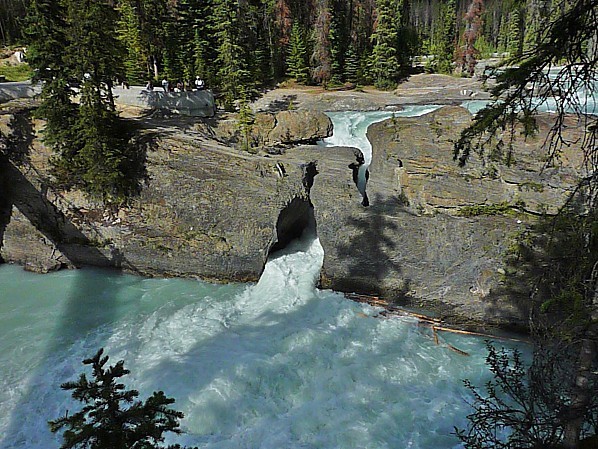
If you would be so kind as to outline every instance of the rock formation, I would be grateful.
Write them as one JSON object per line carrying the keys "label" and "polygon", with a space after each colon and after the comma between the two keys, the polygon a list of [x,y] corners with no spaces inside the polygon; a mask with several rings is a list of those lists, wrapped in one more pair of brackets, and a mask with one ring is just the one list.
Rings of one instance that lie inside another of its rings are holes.
{"label": "rock formation", "polygon": [[[558,167],[543,168],[539,155],[547,129],[540,119],[540,136],[525,141],[517,134],[510,165],[501,164],[499,156],[475,157],[462,169],[452,158],[452,143],[472,118],[464,108],[447,106],[423,117],[391,119],[371,126],[368,135],[374,149],[367,190],[371,205],[363,208],[351,170],[362,156],[355,148],[327,148],[314,145],[288,146],[292,142],[313,141],[328,135],[330,122],[302,111],[256,116],[256,135],[262,136],[262,145],[288,144],[285,150],[249,153],[206,139],[208,133],[223,141],[235,138],[231,123],[200,124],[186,132],[162,124],[158,135],[150,122],[139,140],[147,145],[150,180],[140,196],[118,211],[105,211],[76,192],[55,192],[47,187],[48,150],[37,140],[26,164],[20,166],[3,158],[0,215],[1,256],[5,261],[21,263],[41,272],[63,266],[97,265],[118,267],[145,275],[190,276],[219,281],[257,281],[270,251],[283,246],[314,221],[326,255],[321,275],[321,287],[378,295],[404,304],[433,310],[454,322],[474,321],[501,325],[524,324],[529,306],[525,291],[519,296],[504,292],[504,257],[512,241],[538,213],[552,212],[565,201],[579,176],[581,162],[574,152],[564,154]],[[494,210],[518,212],[489,215]]]}

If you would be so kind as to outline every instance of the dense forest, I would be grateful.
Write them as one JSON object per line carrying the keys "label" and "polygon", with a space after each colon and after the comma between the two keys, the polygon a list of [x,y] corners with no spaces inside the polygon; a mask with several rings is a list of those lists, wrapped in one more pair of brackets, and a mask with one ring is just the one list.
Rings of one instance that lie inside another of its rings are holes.
{"label": "dense forest", "polygon": [[[109,48],[121,63],[116,71],[131,83],[142,83],[165,76],[172,80],[188,81],[199,75],[211,86],[224,92],[229,102],[241,96],[240,88],[249,92],[291,76],[302,83],[336,85],[347,82],[376,85],[381,88],[391,88],[408,72],[416,55],[423,55],[423,66],[429,71],[471,73],[476,59],[498,54],[516,55],[533,45],[540,23],[550,18],[557,0],[305,0],[116,0],[105,2],[63,0],[55,3],[65,10],[65,25],[75,26],[78,16],[103,4],[110,9],[110,21],[103,21],[103,15],[95,16],[97,27],[104,27],[102,33],[115,39],[118,45]],[[0,0],[0,42],[6,45],[28,45],[25,18],[39,0]]]}

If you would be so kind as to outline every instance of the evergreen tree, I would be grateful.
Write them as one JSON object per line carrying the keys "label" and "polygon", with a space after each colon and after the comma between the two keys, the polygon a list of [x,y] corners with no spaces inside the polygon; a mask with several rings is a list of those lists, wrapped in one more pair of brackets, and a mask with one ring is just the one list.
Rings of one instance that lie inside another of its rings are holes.
{"label": "evergreen tree", "polygon": [[440,7],[440,17],[433,36],[432,48],[432,52],[435,58],[435,69],[441,73],[451,73],[453,69],[452,64],[454,60],[456,33],[456,4],[455,0],[449,0],[442,3]]}
{"label": "evergreen tree", "polygon": [[[516,59],[508,61],[492,92],[494,101],[476,114],[473,123],[463,131],[455,146],[455,157],[463,166],[473,150],[485,158],[489,144],[507,130],[522,129],[525,136],[535,132],[537,107],[559,91],[554,113],[543,117],[551,131],[545,142],[544,152],[537,157],[544,167],[556,165],[565,146],[577,151],[585,173],[556,217],[545,216],[546,227],[537,229],[536,240],[547,242],[532,253],[540,261],[530,266],[530,260],[524,260],[522,269],[528,271],[533,281],[533,297],[541,304],[539,312],[550,313],[552,317],[547,326],[539,326],[535,317],[531,329],[543,331],[536,334],[545,346],[552,347],[555,341],[562,346],[548,359],[550,366],[562,367],[564,372],[554,384],[542,369],[535,385],[551,395],[558,407],[551,406],[552,422],[557,441],[551,447],[570,449],[595,446],[598,409],[596,402],[596,386],[598,382],[598,229],[598,129],[598,117],[588,111],[586,102],[580,99],[586,93],[594,92],[598,71],[598,47],[583,45],[596,39],[596,23],[598,19],[598,0],[573,0],[570,7],[552,21],[545,21],[536,46]],[[516,440],[513,444],[491,444],[498,436],[507,439],[519,429],[536,432],[536,437],[546,437],[544,429],[531,427],[538,422],[533,410],[510,419],[513,409],[512,402],[501,401],[496,412],[483,405],[472,416],[472,424],[481,423],[480,429],[489,437],[483,441],[495,448],[547,447]],[[575,114],[576,126],[583,131],[583,138],[568,138],[564,130],[568,127],[565,117]],[[589,430],[594,437],[586,447],[579,443]],[[558,72],[548,80],[546,75],[548,71]],[[505,432],[497,435],[497,427],[505,428]]]}
{"label": "evergreen tree", "polygon": [[123,2],[127,2],[131,4],[135,13],[137,26],[142,49],[141,54],[147,58],[145,62],[148,77],[158,79],[160,75],[160,71],[162,62],[162,56],[165,44],[165,27],[169,22],[167,0],[120,0],[119,3]]}
{"label": "evergreen tree", "polygon": [[[43,117],[46,121],[43,131],[45,143],[51,147],[57,157],[66,161],[74,158],[79,149],[77,143],[77,134],[74,128],[78,115],[77,107],[72,100],[74,93],[69,83],[73,78],[69,60],[66,59],[64,50],[68,45],[68,31],[65,19],[66,13],[62,3],[51,0],[33,0],[30,5],[27,20],[26,35],[29,41],[28,52],[28,61],[34,72],[33,81],[42,83],[41,103],[36,113],[39,117]],[[71,174],[78,175],[78,168],[73,165],[63,178],[68,178]]]}
{"label": "evergreen tree", "polygon": [[260,29],[260,32],[257,36],[257,42],[253,58],[248,58],[252,63],[251,71],[255,74],[255,79],[260,81],[261,84],[269,84],[273,80],[274,74],[274,69],[273,62],[271,59],[271,52],[269,47],[267,31],[268,30]]}
{"label": "evergreen tree", "polygon": [[169,17],[168,21],[164,25],[164,46],[162,56],[164,76],[172,82],[175,82],[184,78],[184,67],[182,61],[184,57],[184,47],[185,43],[182,37],[181,32],[182,28],[175,17]]}
{"label": "evergreen tree", "polygon": [[[133,448],[158,449],[163,448],[164,434],[171,432],[177,434],[181,433],[179,420],[184,417],[183,413],[168,407],[176,401],[166,396],[162,391],[155,392],[143,402],[137,399],[140,392],[126,389],[119,379],[131,372],[124,368],[124,361],[119,361],[116,365],[105,367],[109,357],[104,355],[101,348],[94,357],[82,361],[86,365],[91,365],[93,378],[89,380],[85,374],[81,374],[78,380],[67,382],[61,385],[62,390],[72,390],[72,397],[85,405],[81,410],[73,414],[69,414],[49,422],[51,432],[57,432],[64,428],[62,449],[129,449]],[[174,449],[181,447],[177,445],[168,447]]]}
{"label": "evergreen tree", "polygon": [[509,23],[507,41],[507,45],[506,49],[510,56],[511,57],[519,57],[521,53],[522,49],[521,26],[521,16],[519,12],[519,8],[515,8],[512,12],[509,17]]}
{"label": "evergreen tree", "polygon": [[296,79],[297,82],[303,84],[307,83],[309,75],[309,69],[307,65],[307,51],[303,34],[298,23],[294,23],[291,30],[289,46],[289,53],[287,59],[287,71],[288,75]]}
{"label": "evergreen tree", "polygon": [[138,15],[136,11],[135,6],[132,2],[126,0],[119,3],[118,37],[122,45],[126,50],[126,54],[123,61],[125,78],[129,83],[143,83],[149,76],[147,69],[147,63],[148,57],[142,44],[141,35],[139,27]]}
{"label": "evergreen tree", "polygon": [[360,76],[360,64],[359,59],[352,45],[348,50],[345,59],[344,76],[346,80],[351,83],[358,83]]}
{"label": "evergreen tree", "polygon": [[179,29],[178,38],[179,40],[176,44],[179,50],[178,53],[179,65],[182,72],[172,79],[177,79],[186,82],[191,81],[195,75],[195,54],[196,42],[195,42],[198,17],[196,16],[198,9],[198,0],[179,0],[176,7],[177,15],[177,26]]}
{"label": "evergreen tree", "polygon": [[217,74],[220,88],[223,95],[223,104],[226,110],[233,110],[235,100],[240,99],[240,89],[242,85],[246,90],[250,90],[250,73],[247,67],[246,54],[241,43],[239,16],[239,3],[235,0],[216,0],[214,14],[216,26],[216,32],[218,44],[218,55],[215,62],[219,68]]}
{"label": "evergreen tree", "polygon": [[242,148],[246,151],[250,151],[252,147],[251,142],[251,136],[255,119],[255,117],[250,107],[250,102],[244,88],[241,88],[240,93],[239,106],[238,123],[240,134],[241,132]]}
{"label": "evergreen tree", "polygon": [[400,65],[396,47],[398,40],[398,32],[397,23],[401,20],[396,15],[395,0],[379,0],[378,3],[376,27],[371,39],[374,45],[370,59],[370,73],[374,81],[375,86],[379,88],[386,89],[394,87],[398,81]]}
{"label": "evergreen tree", "polygon": [[549,0],[528,0],[525,20],[525,32],[523,42],[523,51],[528,52],[534,49],[540,41],[541,39],[540,33],[544,27],[544,21],[548,19]]}
{"label": "evergreen tree", "polygon": [[343,72],[343,57],[341,35],[338,21],[334,15],[332,17],[329,34],[331,66],[331,77],[330,81],[332,85],[338,85],[342,84]]}
{"label": "evergreen tree", "polygon": [[129,143],[129,132],[116,114],[112,92],[113,82],[123,71],[120,61],[123,53],[116,37],[116,10],[107,3],[89,0],[84,2],[71,2],[68,7],[67,22],[70,40],[65,52],[71,59],[73,76],[82,82],[80,92],[80,105],[76,119],[69,127],[76,137],[69,144],[69,151],[57,154],[52,160],[57,180],[63,187],[78,187],[93,197],[112,204],[119,204],[138,191],[140,182],[145,173],[143,157]]}
{"label": "evergreen tree", "polygon": [[190,52],[190,61],[193,65],[192,73],[199,76],[206,81],[208,85],[214,85],[216,82],[216,67],[214,63],[217,56],[216,51],[218,47],[215,32],[215,26],[213,13],[214,5],[214,0],[189,0],[188,12],[187,12],[182,25],[194,32],[191,39],[192,48]]}

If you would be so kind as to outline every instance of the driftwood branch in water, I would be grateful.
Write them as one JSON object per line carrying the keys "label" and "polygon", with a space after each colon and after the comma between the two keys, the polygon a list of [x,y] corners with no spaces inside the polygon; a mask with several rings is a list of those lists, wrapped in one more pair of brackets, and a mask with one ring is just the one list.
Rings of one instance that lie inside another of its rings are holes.
{"label": "driftwood branch in water", "polygon": [[[493,335],[480,332],[468,331],[451,327],[440,319],[432,317],[422,314],[406,310],[396,306],[392,305],[386,300],[379,297],[353,293],[345,293],[345,297],[354,301],[362,303],[366,303],[372,306],[385,308],[378,316],[386,317],[399,316],[405,316],[417,318],[421,325],[431,326],[433,329],[435,342],[438,344],[438,338],[436,331],[448,332],[465,335],[484,337],[492,339],[503,340],[518,342],[523,342],[524,340],[511,337]],[[451,348],[455,350],[458,348]]]}

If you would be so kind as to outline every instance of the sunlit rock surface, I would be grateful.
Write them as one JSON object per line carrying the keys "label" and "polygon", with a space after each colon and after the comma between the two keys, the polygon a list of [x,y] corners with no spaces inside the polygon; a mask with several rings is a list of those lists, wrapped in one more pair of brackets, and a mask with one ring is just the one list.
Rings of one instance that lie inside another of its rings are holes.
{"label": "sunlit rock surface", "polygon": [[[526,322],[528,290],[523,285],[518,296],[503,289],[505,254],[514,237],[526,229],[533,215],[461,216],[464,206],[507,204],[535,213],[557,210],[578,178],[581,162],[573,151],[564,153],[557,167],[544,168],[538,155],[546,134],[546,124],[541,120],[540,135],[527,141],[516,135],[512,163],[507,166],[498,159],[473,157],[463,169],[452,158],[452,143],[472,116],[459,107],[445,107],[419,118],[392,118],[370,127],[368,135],[374,149],[367,191],[371,207],[364,207],[353,178],[360,152],[353,148],[310,146],[288,147],[277,152],[252,154],[207,139],[207,133],[162,122],[147,122],[143,135],[148,146],[148,169],[150,178],[140,197],[118,211],[105,211],[76,192],[53,192],[46,184],[48,150],[36,140],[29,164],[18,168],[10,163],[3,168],[3,192],[9,199],[2,207],[2,223],[2,259],[27,265],[33,270],[46,271],[62,266],[98,265],[119,267],[141,274],[168,276],[191,276],[220,281],[258,280],[269,252],[285,243],[314,221],[325,254],[320,286],[341,291],[367,293],[438,312],[451,321],[472,321],[506,325]],[[266,128],[275,129],[280,122],[269,120]]]}

